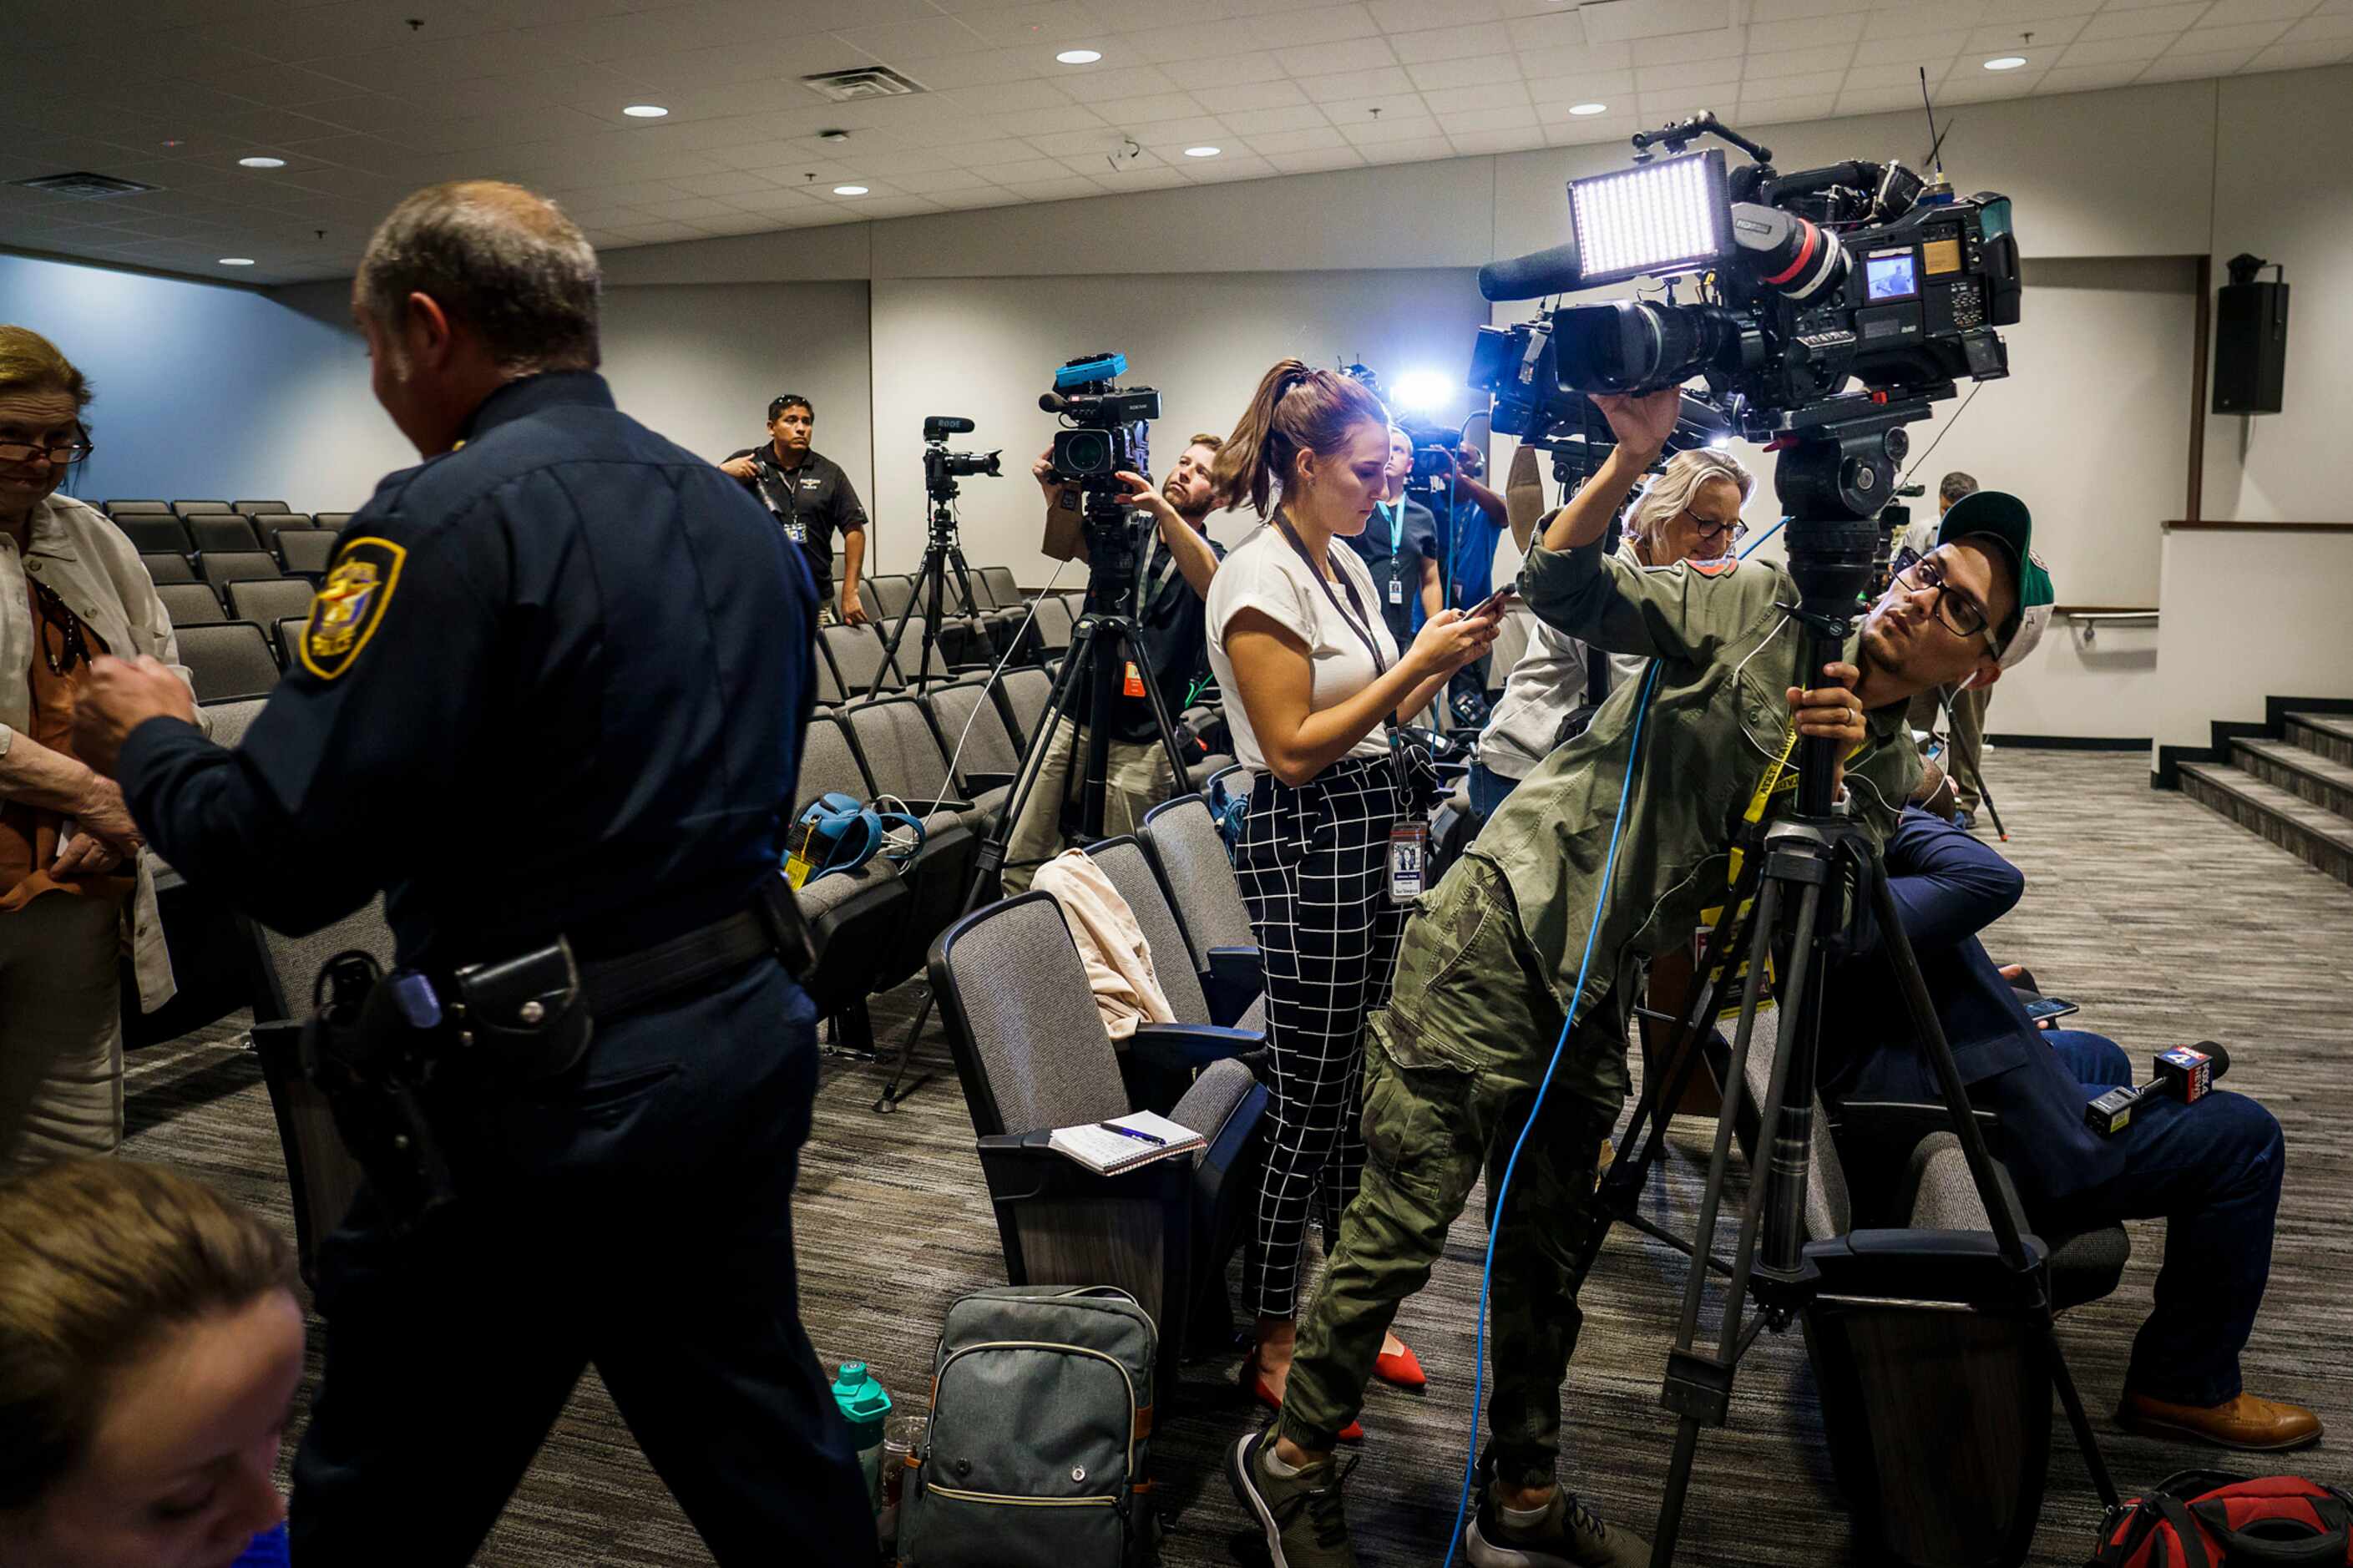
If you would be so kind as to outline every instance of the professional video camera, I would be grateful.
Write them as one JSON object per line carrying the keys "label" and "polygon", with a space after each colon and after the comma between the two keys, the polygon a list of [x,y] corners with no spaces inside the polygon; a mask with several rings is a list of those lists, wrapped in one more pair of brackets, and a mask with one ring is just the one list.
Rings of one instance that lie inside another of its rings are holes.
{"label": "professional video camera", "polygon": [[1117,476],[1122,471],[1149,473],[1149,442],[1145,422],[1160,417],[1161,407],[1158,391],[1146,387],[1122,389],[1113,384],[1128,367],[1124,355],[1107,353],[1084,356],[1066,363],[1055,372],[1054,389],[1039,397],[1040,409],[1059,415],[1067,427],[1055,434],[1051,458],[1055,478],[1075,485],[1090,496],[1124,493]]}
{"label": "professional video camera", "polygon": [[[2006,349],[1996,329],[2018,321],[2021,281],[2008,197],[1988,194],[1956,199],[1940,172],[1930,184],[1900,164],[1852,161],[1783,175],[1768,152],[1704,113],[1658,132],[1635,135],[1636,167],[1568,183],[1573,236],[1567,244],[1482,268],[1479,285],[1489,300],[1533,299],[1646,277],[1668,279],[1666,302],[1645,300],[1555,308],[1537,322],[1482,330],[1470,380],[1497,395],[1495,429],[1541,441],[1588,425],[1586,393],[1641,393],[1704,376],[1707,395],[1686,395],[1694,423],[1763,443],[1853,433],[1866,426],[1887,434],[1955,392],[1955,377],[1991,380],[2008,374]],[[1686,153],[1692,140],[1712,133],[1749,153],[1753,163],[1727,174],[1723,150]],[[1867,517],[1887,495],[1866,486],[1845,501]],[[1694,273],[1695,302],[1674,300],[1675,279]]]}
{"label": "professional video camera", "polygon": [[955,480],[962,477],[1001,477],[1001,449],[984,454],[948,451],[944,443],[950,435],[972,432],[976,426],[970,418],[935,416],[925,417],[922,434],[926,446],[923,455],[927,495],[935,502],[953,499],[958,491]]}

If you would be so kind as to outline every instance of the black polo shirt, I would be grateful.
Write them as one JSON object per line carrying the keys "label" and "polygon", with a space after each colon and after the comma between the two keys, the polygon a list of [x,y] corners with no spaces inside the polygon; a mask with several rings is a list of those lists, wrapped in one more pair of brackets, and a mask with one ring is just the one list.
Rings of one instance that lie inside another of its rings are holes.
{"label": "black polo shirt", "polygon": [[1388,625],[1400,652],[1410,647],[1414,639],[1415,605],[1419,601],[1426,562],[1440,559],[1436,521],[1429,508],[1409,497],[1403,500],[1401,520],[1386,501],[1376,507],[1363,531],[1345,541],[1367,563]]}
{"label": "black polo shirt", "polygon": [[[1137,634],[1172,721],[1181,716],[1193,688],[1208,675],[1206,603],[1193,589],[1145,512],[1136,512],[1132,525],[1150,531],[1151,550],[1143,561],[1136,596]],[[1115,679],[1112,733],[1122,742],[1152,743],[1158,738],[1148,699],[1127,694],[1124,670]],[[1226,552],[1222,546],[1204,536],[1213,554],[1221,562]],[[1085,720],[1085,695],[1079,696],[1081,722]]]}
{"label": "black polo shirt", "polygon": [[863,528],[869,520],[848,476],[840,466],[811,449],[792,469],[779,465],[773,441],[764,441],[757,446],[731,454],[728,461],[749,456],[757,461],[757,478],[745,485],[778,520],[788,538],[801,548],[821,600],[830,601],[834,595],[832,566],[835,536]]}

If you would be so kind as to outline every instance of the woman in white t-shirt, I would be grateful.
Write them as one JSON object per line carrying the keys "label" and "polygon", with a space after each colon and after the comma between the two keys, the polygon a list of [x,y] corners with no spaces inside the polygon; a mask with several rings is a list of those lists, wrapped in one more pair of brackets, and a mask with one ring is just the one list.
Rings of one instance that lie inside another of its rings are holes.
{"label": "woman in white t-shirt", "polygon": [[[1425,709],[1452,673],[1492,646],[1498,618],[1440,610],[1401,655],[1386,624],[1373,578],[1356,552],[1334,542],[1360,531],[1386,489],[1389,420],[1384,406],[1363,383],[1288,359],[1271,369],[1219,458],[1214,477],[1224,505],[1250,504],[1263,518],[1279,490],[1271,519],[1227,556],[1208,598],[1208,649],[1239,759],[1257,775],[1237,857],[1237,871],[1265,963],[1272,1131],[1253,1237],[1258,1349],[1242,1372],[1245,1386],[1278,1407],[1292,1362],[1301,1247],[1312,1201],[1318,1205],[1330,1248],[1364,1164],[1358,1119],[1365,1016],[1386,1001],[1407,905],[1391,901],[1388,871],[1391,828],[1415,817],[1386,728]],[[1423,1381],[1410,1352],[1390,1338],[1377,1370],[1411,1386]]]}

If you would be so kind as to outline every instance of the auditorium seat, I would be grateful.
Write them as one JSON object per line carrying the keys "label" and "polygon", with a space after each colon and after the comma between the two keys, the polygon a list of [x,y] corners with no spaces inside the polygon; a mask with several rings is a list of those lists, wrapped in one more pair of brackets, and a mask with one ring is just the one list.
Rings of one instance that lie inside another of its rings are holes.
{"label": "auditorium seat", "polygon": [[351,519],[353,514],[350,512],[318,512],[313,515],[313,521],[316,526],[340,531]]}
{"label": "auditorium seat", "polygon": [[329,568],[340,537],[334,531],[316,528],[293,528],[278,531],[273,542],[287,573],[291,575],[311,577],[322,576]]}
{"label": "auditorium seat", "polygon": [[115,524],[141,553],[184,553],[191,548],[187,530],[178,519],[166,513],[133,513],[114,518]]}
{"label": "auditorium seat", "polygon": [[218,597],[210,587],[200,583],[158,584],[156,591],[174,626],[177,628],[194,626],[221,624],[228,619]]}
{"label": "auditorium seat", "polygon": [[209,515],[235,515],[234,510],[227,502],[219,500],[174,500],[173,510],[185,521],[197,516]]}
{"label": "auditorium seat", "polygon": [[1071,644],[1074,618],[1067,602],[1059,595],[1044,595],[1034,602],[1034,610],[1039,645],[1045,654],[1058,654],[1067,650]]}
{"label": "auditorium seat", "polygon": [[1195,1318],[1224,1319],[1226,1268],[1260,1187],[1265,1095],[1230,1038],[1165,1026],[1130,1050],[1152,1053],[1172,1075],[1199,1065],[1200,1076],[1166,1114],[1208,1141],[1195,1160],[1157,1161],[1121,1175],[1101,1176],[1050,1147],[1052,1129],[1114,1118],[1134,1110],[1114,1047],[1095,1008],[1087,973],[1058,904],[1035,890],[959,919],[934,945],[928,963],[974,1128],[1010,1282],[1018,1285],[1115,1286],[1131,1293],[1159,1327],[1165,1350],[1155,1374],[1162,1400],[1173,1394]]}
{"label": "auditorium seat", "polygon": [[265,696],[276,686],[280,669],[263,628],[248,621],[231,621],[217,625],[194,625],[175,631],[181,663],[190,670],[195,694],[201,703]]}
{"label": "auditorium seat", "polygon": [[195,569],[185,555],[176,552],[142,552],[139,558],[155,584],[195,583],[198,581]]}
{"label": "auditorium seat", "polygon": [[299,579],[237,580],[227,584],[227,593],[233,618],[268,626],[286,619],[307,617],[314,590],[310,583]]}
{"label": "auditorium seat", "polygon": [[299,513],[272,513],[252,517],[250,521],[265,549],[277,551],[276,538],[280,533],[289,530],[307,530],[315,526],[311,517]]}
{"label": "auditorium seat", "polygon": [[912,698],[893,697],[839,709],[877,799],[894,796],[924,828],[924,842],[914,863],[901,868],[912,899],[902,939],[885,963],[883,985],[895,984],[921,969],[930,942],[964,907],[985,829],[978,806],[958,799],[947,781],[946,762],[924,710]]}
{"label": "auditorium seat", "polygon": [[[815,935],[818,955],[814,971],[801,981],[821,1015],[835,1019],[845,1044],[871,1052],[871,1034],[865,1004],[867,994],[885,984],[883,970],[895,946],[902,942],[910,901],[910,887],[886,858],[878,855],[863,867],[812,879],[798,890],[797,900]],[[807,732],[794,816],[828,793],[839,793],[866,803],[873,794],[844,728],[829,714],[815,717]]]}
{"label": "auditorium seat", "polygon": [[1006,669],[999,679],[999,688],[1015,728],[1017,740],[1025,751],[1035,742],[1052,692],[1052,679],[1044,670],[1034,668]]}
{"label": "auditorium seat", "polygon": [[202,578],[216,590],[225,592],[227,584],[238,581],[278,579],[282,574],[278,560],[266,552],[256,551],[206,552],[199,556],[197,566]]}
{"label": "auditorium seat", "polygon": [[111,500],[104,502],[100,508],[109,517],[119,518],[128,515],[172,514],[172,507],[168,501],[158,500]]}
{"label": "auditorium seat", "polygon": [[252,721],[268,703],[265,697],[199,704],[208,737],[222,747],[233,749],[239,745]]}
{"label": "auditorium seat", "polygon": [[885,575],[871,578],[863,586],[871,592],[870,616],[894,622],[905,611],[913,596],[913,582],[905,575]]}
{"label": "auditorium seat", "polygon": [[986,583],[988,590],[997,607],[1008,609],[1025,607],[1025,599],[1009,567],[1002,566],[986,566],[978,569],[978,574]]}
{"label": "auditorium seat", "polygon": [[[1192,1028],[1226,1026],[1251,1037],[1250,1051],[1263,1047],[1266,1025],[1262,995],[1229,1021],[1214,1018],[1208,994],[1194,965],[1177,917],[1140,840],[1125,835],[1088,845],[1085,852],[1104,873],[1133,913],[1176,1025]],[[1141,1105],[1158,1110],[1182,1095],[1182,1079],[1152,1091],[1150,1073],[1138,1061],[1130,1080]],[[1144,1024],[1139,1030],[1162,1026]]]}
{"label": "auditorium seat", "polygon": [[991,694],[991,683],[984,677],[963,679],[935,688],[923,699],[931,710],[937,731],[944,740],[957,775],[971,789],[983,793],[1008,787],[1019,767],[1022,753],[1004,714]]}
{"label": "auditorium seat", "polygon": [[200,515],[187,520],[188,530],[196,550],[201,552],[243,552],[260,551],[261,543],[251,524],[245,517],[235,515]]}
{"label": "auditorium seat", "polygon": [[1262,1006],[1263,970],[1256,936],[1226,847],[1203,797],[1192,794],[1166,803],[1147,813],[1140,835],[1176,913],[1196,972],[1202,975],[1213,1022],[1230,1022],[1255,1004]]}
{"label": "auditorium seat", "polygon": [[927,706],[913,695],[903,694],[850,705],[842,710],[878,793],[904,799],[918,817],[944,806],[954,810],[977,836],[986,834],[1003,814],[1008,789],[992,782],[986,790],[972,787],[980,782],[965,778],[961,758],[950,766],[954,737],[944,733]]}
{"label": "auditorium seat", "polygon": [[275,626],[273,634],[276,645],[276,651],[283,667],[290,671],[299,662],[299,640],[309,621],[306,615],[279,619]]}
{"label": "auditorium seat", "polygon": [[886,664],[884,645],[874,627],[842,625],[821,628],[819,644],[831,660],[848,701],[860,700],[874,685],[878,672],[882,673],[881,690],[897,691],[905,685],[896,664]]}
{"label": "auditorium seat", "polygon": [[290,510],[286,502],[281,500],[240,500],[231,503],[235,512],[250,519],[268,514],[283,514]]}

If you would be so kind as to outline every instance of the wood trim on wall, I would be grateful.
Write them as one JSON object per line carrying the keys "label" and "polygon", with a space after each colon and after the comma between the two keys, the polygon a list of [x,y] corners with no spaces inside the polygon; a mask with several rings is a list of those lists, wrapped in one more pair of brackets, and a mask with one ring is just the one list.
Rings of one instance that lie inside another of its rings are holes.
{"label": "wood trim on wall", "polygon": [[2353,521],[2201,521],[2193,519],[2168,521],[2162,526],[2168,531],[2250,532],[2262,531],[2337,533],[2353,532]]}
{"label": "wood trim on wall", "polygon": [[2185,517],[2192,525],[2201,519],[2207,395],[2212,306],[2211,255],[2200,255],[2196,259],[2196,305],[2194,313],[2192,375]]}

